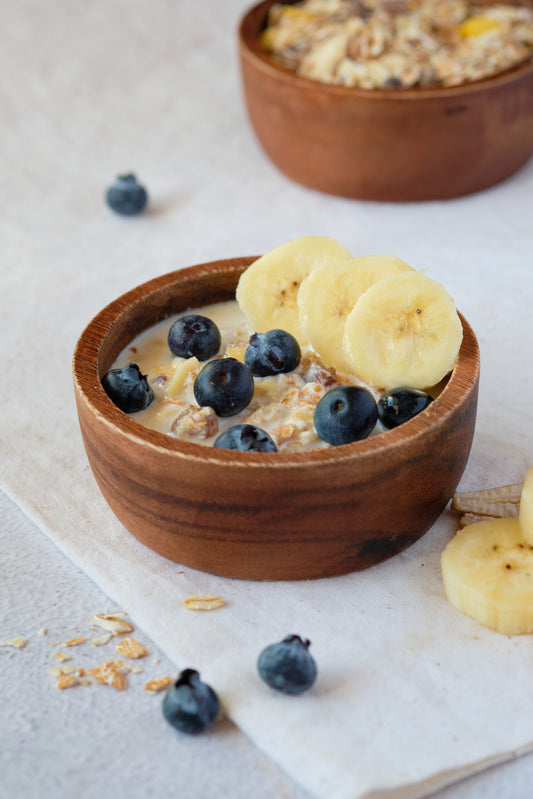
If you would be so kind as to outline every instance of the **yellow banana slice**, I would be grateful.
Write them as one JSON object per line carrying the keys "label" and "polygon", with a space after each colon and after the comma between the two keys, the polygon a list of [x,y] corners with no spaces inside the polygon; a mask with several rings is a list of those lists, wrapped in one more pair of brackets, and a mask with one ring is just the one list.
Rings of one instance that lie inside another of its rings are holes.
{"label": "yellow banana slice", "polygon": [[403,385],[424,389],[435,385],[451,371],[456,361],[463,335],[462,326],[453,300],[442,285],[420,272],[409,271],[381,279],[361,295],[346,320],[343,339],[343,348],[350,371],[365,382],[377,388],[388,389]]}
{"label": "yellow banana slice", "polygon": [[302,282],[297,297],[300,327],[304,335],[318,354],[325,365],[333,367],[342,372],[348,371],[343,346],[343,335],[345,323],[348,315],[361,295],[372,285],[382,278],[405,271],[413,271],[411,267],[395,255],[374,255],[349,258],[331,262],[320,268],[312,271]]}
{"label": "yellow banana slice", "polygon": [[236,292],[236,299],[249,324],[255,332],[265,332],[271,329],[280,328],[294,335],[301,345],[306,345],[307,341],[300,327],[298,315],[297,296],[301,283],[311,271],[337,259],[350,257],[350,251],[343,245],[332,238],[320,236],[310,236],[294,239],[271,250],[249,266],[240,277]]}
{"label": "yellow banana slice", "polygon": [[524,539],[529,543],[533,544],[533,468],[530,468],[527,473],[524,482],[521,495],[519,511],[519,520],[522,528]]}
{"label": "yellow banana slice", "polygon": [[508,635],[533,633],[533,545],[525,541],[519,520],[515,518],[483,521],[460,530],[444,550],[441,560],[442,575],[447,599],[455,608],[490,629]]}

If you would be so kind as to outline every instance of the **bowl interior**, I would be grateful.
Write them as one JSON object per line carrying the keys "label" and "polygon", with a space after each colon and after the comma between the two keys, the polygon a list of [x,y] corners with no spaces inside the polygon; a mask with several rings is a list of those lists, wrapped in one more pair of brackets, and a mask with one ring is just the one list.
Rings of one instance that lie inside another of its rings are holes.
{"label": "bowl interior", "polygon": [[[162,449],[180,452],[192,458],[234,460],[264,463],[265,453],[238,452],[215,449],[180,440],[144,427],[117,408],[106,395],[99,381],[119,354],[134,337],[156,323],[179,312],[211,303],[234,299],[236,286],[240,275],[257,256],[223,260],[191,267],[156,278],[133,289],[104,308],[89,324],[79,339],[74,355],[73,367],[75,382],[91,406],[110,422],[134,436]],[[304,451],[282,451],[269,458],[269,467],[290,463],[298,464],[368,455],[389,447],[401,446],[407,439],[421,435],[438,421],[444,421],[476,383],[479,375],[479,352],[476,336],[462,315],[463,340],[457,363],[443,389],[428,411],[417,416],[404,425],[377,436],[342,446]]]}
{"label": "bowl interior", "polygon": [[[343,93],[362,98],[388,98],[398,100],[421,99],[425,97],[437,97],[441,95],[452,95],[482,89],[484,85],[491,85],[514,78],[518,74],[533,71],[533,56],[511,68],[482,79],[450,87],[439,86],[423,87],[417,86],[406,89],[373,89],[369,90],[324,83],[303,77],[280,65],[261,47],[259,39],[260,33],[266,28],[269,9],[280,0],[263,0],[258,5],[253,6],[242,16],[238,31],[240,46],[266,70],[274,70],[278,75],[285,75],[288,80],[295,81],[303,86],[313,86],[328,94]],[[533,0],[505,0],[505,4],[533,9]],[[475,6],[481,8],[502,5],[494,0],[477,0]],[[285,5],[294,5],[300,0],[282,0]]]}

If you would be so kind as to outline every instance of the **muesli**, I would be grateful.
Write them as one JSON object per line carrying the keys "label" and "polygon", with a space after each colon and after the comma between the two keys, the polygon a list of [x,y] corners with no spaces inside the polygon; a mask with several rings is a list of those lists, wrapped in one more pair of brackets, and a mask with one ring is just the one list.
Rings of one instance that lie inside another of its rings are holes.
{"label": "muesli", "polygon": [[419,86],[454,86],[481,79],[502,72],[533,56],[533,8],[508,4],[477,5],[463,0],[304,0],[290,5],[276,3],[269,11],[267,26],[261,35],[260,43],[278,64],[304,77],[322,82],[366,89],[397,89]]}

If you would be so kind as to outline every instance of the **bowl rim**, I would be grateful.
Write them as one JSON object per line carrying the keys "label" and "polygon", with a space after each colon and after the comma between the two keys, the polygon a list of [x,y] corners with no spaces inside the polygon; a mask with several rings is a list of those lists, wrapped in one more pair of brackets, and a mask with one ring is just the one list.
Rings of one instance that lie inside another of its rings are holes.
{"label": "bowl rim", "polygon": [[[387,89],[365,89],[326,83],[301,76],[276,63],[269,54],[260,47],[258,37],[259,28],[254,21],[260,10],[264,8],[265,12],[278,0],[261,0],[243,13],[238,26],[238,38],[241,57],[246,58],[253,62],[256,68],[285,84],[289,84],[295,89],[320,91],[331,96],[373,101],[394,100],[401,102],[429,99],[433,100],[458,97],[481,92],[515,81],[533,73],[533,55],[510,68],[487,77],[455,86],[442,86]],[[533,6],[532,0],[524,0],[514,3],[510,4]],[[284,4],[293,4],[299,0],[282,0]]]}
{"label": "bowl rim", "polygon": [[[72,361],[73,380],[78,401],[82,399],[99,420],[136,443],[176,457],[227,466],[262,467],[287,469],[353,462],[354,458],[366,459],[404,445],[408,441],[413,441],[444,424],[447,420],[478,386],[480,366],[479,345],[474,332],[465,317],[459,312],[464,334],[457,362],[439,396],[422,412],[402,425],[374,436],[348,444],[304,450],[284,450],[273,453],[244,452],[216,448],[174,438],[167,434],[147,428],[117,407],[109,398],[102,387],[99,357],[103,344],[112,334],[118,318],[129,309],[142,307],[149,298],[187,280],[208,279],[214,271],[236,275],[260,256],[245,256],[207,262],[184,268],[153,278],[131,289],[110,302],[86,325],[75,346]],[[131,339],[143,331],[139,329],[132,334]],[[178,314],[187,308],[175,310]]]}

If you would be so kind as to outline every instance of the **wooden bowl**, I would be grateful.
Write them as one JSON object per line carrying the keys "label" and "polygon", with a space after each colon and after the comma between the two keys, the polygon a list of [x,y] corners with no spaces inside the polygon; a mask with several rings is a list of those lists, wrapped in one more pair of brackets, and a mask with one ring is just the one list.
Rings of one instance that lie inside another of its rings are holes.
{"label": "wooden bowl", "polygon": [[493,77],[456,87],[368,90],[324,84],[301,77],[275,64],[261,48],[258,39],[273,0],[265,0],[246,13],[239,27],[239,51],[245,101],[252,126],[266,154],[287,177],[305,186],[324,192],[345,197],[384,201],[417,201],[451,198],[485,189],[512,175],[528,160],[533,151],[533,59]]}
{"label": "wooden bowl", "polygon": [[475,426],[479,372],[479,352],[475,334],[463,318],[464,337],[457,363],[445,388],[424,412],[395,430],[352,444],[304,452],[253,453],[216,449],[182,441],[144,427],[119,410],[106,395],[99,382],[121,351],[136,335],[166,317],[192,307],[234,298],[238,277],[255,258],[246,257],[203,264],[159,277],[130,291],[103,309],[88,325],[76,345],[73,362],[74,384],[81,432],[91,468],[104,497],[119,520],[143,544],[167,558],[196,569],[236,578],[290,580],[331,576],[366,568],[398,553],[422,536],[437,519],[457,486],[467,462]]}

